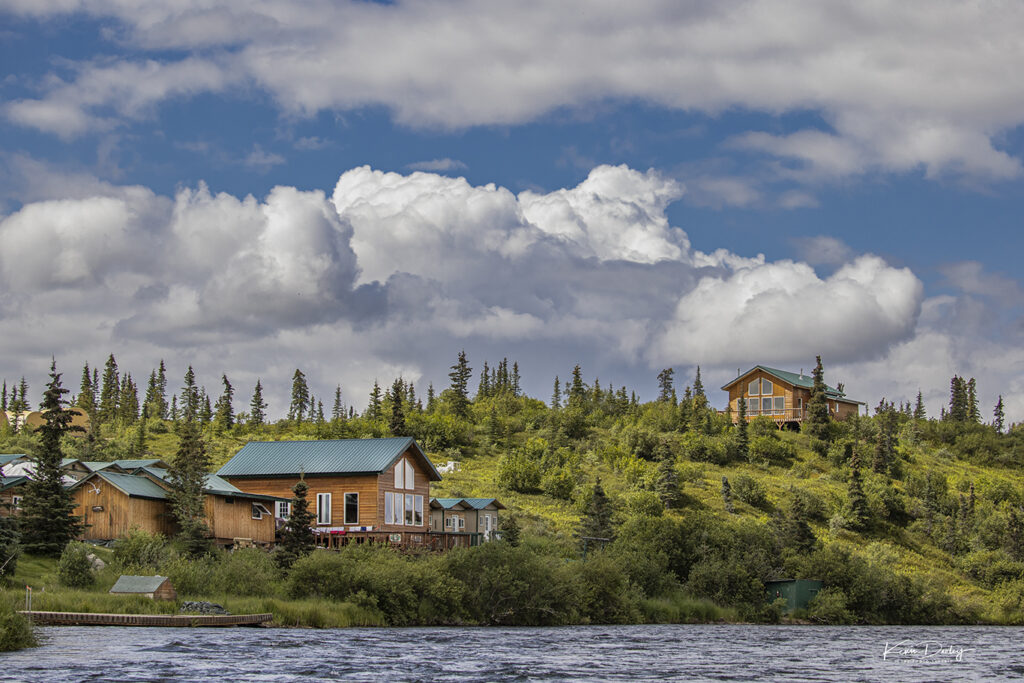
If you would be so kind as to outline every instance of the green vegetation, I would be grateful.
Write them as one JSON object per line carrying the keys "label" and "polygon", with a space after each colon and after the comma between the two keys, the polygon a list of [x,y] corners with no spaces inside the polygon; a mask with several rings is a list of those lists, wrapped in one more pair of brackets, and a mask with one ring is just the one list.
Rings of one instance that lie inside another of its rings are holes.
{"label": "green vegetation", "polygon": [[[255,412],[232,414],[226,398],[233,390],[225,375],[216,412],[202,387],[167,399],[154,370],[142,415],[132,403],[131,388],[108,361],[111,388],[86,370],[77,403],[97,418],[91,435],[62,441],[65,456],[107,460],[142,453],[176,462],[192,427],[215,470],[249,440],[385,437],[397,432],[416,438],[436,463],[456,460],[462,464],[431,490],[438,497],[499,497],[509,509],[501,518],[506,540],[441,555],[418,555],[360,546],[338,552],[308,551],[308,538],[270,554],[256,550],[198,553],[182,538],[169,543],[137,533],[117,544],[109,567],[95,574],[94,592],[62,588],[54,562],[23,555],[17,566],[16,581],[47,585],[43,602],[63,609],[174,609],[103,594],[120,571],[169,575],[182,598],[214,599],[234,611],[273,611],[277,623],[318,626],[353,624],[541,624],[803,619],[819,623],[1024,623],[1024,426],[1007,424],[998,406],[993,425],[981,424],[975,383],[958,377],[951,383],[951,405],[939,419],[927,419],[922,403],[880,401],[872,416],[835,423],[814,404],[808,430],[782,432],[769,418],[757,418],[741,429],[710,406],[698,374],[678,399],[672,368],[658,374],[659,399],[643,404],[626,388],[585,382],[579,365],[556,384],[551,406],[521,394],[517,363],[484,364],[476,396],[467,394],[472,369],[464,352],[450,369],[451,386],[438,394],[429,386],[425,407],[410,384],[399,378],[385,391],[377,383],[363,416],[344,405],[338,388],[329,420],[297,369],[287,419],[268,423],[260,384],[250,404]],[[826,587],[809,609],[788,616],[764,599],[764,582],[781,578],[821,579]],[[34,448],[36,435],[0,435],[0,450]],[[814,384],[824,385],[824,369],[817,365]]]}

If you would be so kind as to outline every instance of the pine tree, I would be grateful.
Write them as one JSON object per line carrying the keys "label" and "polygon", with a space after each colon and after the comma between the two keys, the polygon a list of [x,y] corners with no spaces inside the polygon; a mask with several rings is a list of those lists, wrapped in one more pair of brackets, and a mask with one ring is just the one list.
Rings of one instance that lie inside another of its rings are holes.
{"label": "pine tree", "polygon": [[919,390],[917,394],[916,403],[913,412],[913,419],[918,420],[922,420],[926,419],[926,411],[923,402],[922,392]]}
{"label": "pine tree", "polygon": [[491,392],[489,368],[487,361],[485,359],[480,377],[477,393],[477,399],[485,398],[489,396]]}
{"label": "pine tree", "polygon": [[157,406],[158,412],[154,414],[161,419],[168,419],[168,406],[166,398],[167,381],[165,364],[162,358],[158,367],[156,381],[157,392],[156,397],[158,402]]}
{"label": "pine tree", "polygon": [[427,412],[431,413],[435,410],[436,406],[436,396],[434,388],[431,381],[428,386],[427,403]]}
{"label": "pine tree", "polygon": [[411,381],[407,387],[405,402],[410,411],[416,411],[418,402],[417,399],[414,385]]}
{"label": "pine tree", "polygon": [[92,419],[94,415],[96,398],[92,382],[90,369],[87,362],[84,366],[80,385],[80,389],[76,401],[76,405]]}
{"label": "pine tree", "polygon": [[76,505],[63,480],[62,453],[61,440],[67,433],[84,430],[71,425],[72,414],[63,395],[69,392],[61,386],[61,374],[57,373],[55,361],[51,363],[50,380],[40,406],[44,423],[39,428],[39,447],[33,458],[35,472],[26,485],[19,522],[20,526],[22,546],[27,553],[55,557],[59,556],[67,543],[74,539],[82,529],[81,518],[73,514]]}
{"label": "pine tree", "polygon": [[317,405],[316,416],[315,423],[322,426],[325,422],[325,417],[323,408],[323,404],[321,400],[317,400]]}
{"label": "pine tree", "polygon": [[407,429],[403,405],[404,401],[404,390],[402,378],[398,378],[393,381],[392,390],[390,395],[391,409],[391,413],[389,421],[389,428],[393,436],[403,436],[407,435]]}
{"label": "pine tree", "polygon": [[520,383],[521,379],[517,360],[513,364],[511,379],[511,389],[513,396],[518,397],[521,391]]}
{"label": "pine tree", "polygon": [[176,425],[179,418],[179,411],[177,403],[178,403],[177,395],[173,395],[172,398],[170,413],[170,418]]}
{"label": "pine tree", "polygon": [[225,430],[229,430],[233,428],[235,423],[235,416],[233,410],[233,401],[234,391],[233,387],[225,374],[222,374],[222,381],[223,391],[216,403],[215,418],[218,428]]}
{"label": "pine tree", "polygon": [[139,404],[137,387],[132,378],[131,373],[126,373],[122,382],[122,388],[119,400],[118,414],[122,422],[126,425],[134,424],[138,420],[139,414]]}
{"label": "pine tree", "polygon": [[830,418],[829,417],[823,368],[820,355],[816,359],[816,365],[812,374],[813,382],[807,407],[807,416],[802,428],[813,437],[824,440],[828,435]]}
{"label": "pine tree", "polygon": [[148,380],[146,392],[142,404],[144,412],[151,416],[161,416],[161,411],[158,382],[156,370],[152,370]]}
{"label": "pine tree", "polygon": [[664,402],[670,401],[673,394],[673,382],[674,368],[667,368],[659,372],[657,378],[659,389],[659,395],[658,400]]}
{"label": "pine tree", "polygon": [[8,408],[7,386],[6,379],[3,379],[2,391],[0,391],[0,411],[6,412]]}
{"label": "pine tree", "polygon": [[847,449],[850,455],[850,471],[847,494],[846,516],[851,529],[857,531],[864,530],[867,526],[869,518],[869,512],[867,500],[863,490],[861,479],[859,458],[851,445],[847,443]]}
{"label": "pine tree", "polygon": [[291,501],[289,515],[282,530],[280,543],[275,552],[275,560],[280,567],[287,569],[298,559],[312,552],[315,548],[315,539],[311,528],[314,520],[314,514],[308,509],[308,486],[301,479],[292,489],[294,496]]}
{"label": "pine tree", "polygon": [[521,530],[518,519],[515,515],[508,515],[503,518],[501,525],[500,534],[501,540],[516,548],[520,543],[521,537]]}
{"label": "pine tree", "polygon": [[261,382],[258,378],[250,403],[250,424],[255,427],[260,427],[265,424],[265,413],[267,406],[263,399]]}
{"label": "pine tree", "polygon": [[997,434],[1002,434],[1004,430],[1004,421],[1005,417],[1004,412],[1003,400],[1000,394],[994,410],[994,420],[993,425]]}
{"label": "pine tree", "polygon": [[337,384],[332,412],[332,421],[337,422],[344,421],[346,413],[344,405],[342,402],[341,386]]}
{"label": "pine tree", "polygon": [[745,398],[741,396],[738,400],[738,420],[736,426],[736,445],[738,454],[741,459],[747,460],[749,456],[749,440],[747,416],[746,402]]}
{"label": "pine tree", "polygon": [[968,420],[974,423],[979,423],[981,420],[981,415],[979,409],[976,387],[976,383],[975,378],[971,377],[968,383]]}
{"label": "pine tree", "polygon": [[962,423],[968,420],[970,412],[968,393],[968,386],[964,379],[958,376],[954,376],[951,380],[950,387],[950,400],[949,409],[945,417],[951,421]]}
{"label": "pine tree", "polygon": [[551,408],[556,410],[561,408],[561,390],[559,377],[556,374],[554,381],[554,387],[551,402]]}
{"label": "pine tree", "polygon": [[291,392],[291,400],[288,415],[289,420],[301,423],[307,411],[312,412],[312,407],[310,404],[310,397],[305,375],[297,368],[293,376],[293,380]]}
{"label": "pine tree", "polygon": [[464,419],[468,417],[469,403],[467,389],[472,370],[468,363],[465,351],[461,349],[456,363],[452,366],[449,374],[450,382],[451,402],[453,411],[456,416]]}
{"label": "pine tree", "polygon": [[818,542],[807,520],[806,507],[802,496],[794,494],[785,526],[786,534],[786,544],[801,553],[811,553]]}
{"label": "pine tree", "polygon": [[209,424],[212,420],[213,416],[213,412],[209,396],[204,387],[201,389],[200,408],[198,419],[200,426]]}
{"label": "pine tree", "polygon": [[893,404],[886,402],[884,397],[876,409],[875,419],[878,425],[872,468],[875,473],[888,474],[895,460],[897,439],[898,417]]}
{"label": "pine tree", "polygon": [[580,532],[580,537],[610,539],[613,535],[612,519],[613,508],[611,502],[607,496],[598,477],[585,513],[581,521]]}
{"label": "pine tree", "polygon": [[726,476],[722,475],[721,494],[723,499],[724,509],[729,513],[734,513],[735,511],[731,490],[731,486]]}
{"label": "pine tree", "polygon": [[183,402],[183,418],[178,427],[179,444],[177,452],[169,468],[168,477],[170,488],[168,495],[171,505],[171,511],[180,531],[178,535],[188,556],[197,557],[206,553],[210,547],[205,512],[205,489],[210,463],[197,421],[198,415],[199,391],[195,384],[194,372],[189,365],[182,392]]}
{"label": "pine tree", "polygon": [[567,407],[581,408],[585,405],[586,392],[586,388],[582,380],[580,364],[576,364],[572,372],[572,381],[568,389],[568,394]]}
{"label": "pine tree", "polygon": [[381,418],[381,388],[376,378],[369,398],[369,403],[366,415],[370,420],[377,420]]}
{"label": "pine tree", "polygon": [[113,354],[110,354],[104,368],[97,418],[98,422],[107,423],[115,419],[117,415],[118,401],[120,390],[120,384],[117,364]]}
{"label": "pine tree", "polygon": [[670,453],[661,459],[658,466],[657,493],[666,509],[677,509],[682,506],[683,501],[678,472],[675,467],[675,460]]}
{"label": "pine tree", "polygon": [[700,401],[705,404],[707,401],[703,384],[702,382],[700,366],[698,364],[696,371],[693,387],[693,395],[695,401]]}

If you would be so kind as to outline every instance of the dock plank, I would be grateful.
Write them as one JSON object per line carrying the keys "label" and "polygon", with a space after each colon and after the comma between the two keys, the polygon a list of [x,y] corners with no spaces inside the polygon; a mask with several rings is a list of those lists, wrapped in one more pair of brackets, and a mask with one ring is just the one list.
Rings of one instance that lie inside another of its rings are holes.
{"label": "dock plank", "polygon": [[152,626],[157,627],[212,627],[257,626],[272,621],[273,615],[269,613],[242,615],[120,614],[32,611],[19,611],[19,613],[28,618],[34,623],[40,625]]}

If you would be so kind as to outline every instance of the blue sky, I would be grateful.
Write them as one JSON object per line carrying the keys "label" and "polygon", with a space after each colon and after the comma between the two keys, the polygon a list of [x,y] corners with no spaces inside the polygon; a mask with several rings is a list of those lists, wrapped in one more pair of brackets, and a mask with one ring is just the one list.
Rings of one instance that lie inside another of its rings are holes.
{"label": "blue sky", "polygon": [[[653,395],[657,370],[672,365],[686,378],[699,363],[715,385],[756,362],[799,370],[821,354],[831,375],[864,401],[911,399],[920,388],[937,413],[953,373],[977,377],[986,406],[1003,394],[1012,420],[1024,417],[1024,314],[1015,260],[1021,244],[1024,90],[1011,75],[1024,59],[1021,10],[1000,5],[876,3],[843,7],[791,1],[615,4],[530,2],[510,7],[442,0],[413,3],[184,3],[0,2],[5,29],[0,36],[0,244],[9,245],[0,259],[0,315],[10,342],[0,353],[0,375],[41,381],[51,353],[70,375],[112,352],[139,377],[164,357],[173,370],[192,361],[210,386],[226,371],[244,395],[259,376],[280,404],[293,367],[302,365],[324,397],[339,383],[358,409],[374,379],[387,383],[395,374],[441,386],[456,351],[465,346],[475,364],[518,357],[530,392],[547,397],[552,377],[580,362],[586,373]],[[37,258],[40,248],[63,244],[54,261]]]}

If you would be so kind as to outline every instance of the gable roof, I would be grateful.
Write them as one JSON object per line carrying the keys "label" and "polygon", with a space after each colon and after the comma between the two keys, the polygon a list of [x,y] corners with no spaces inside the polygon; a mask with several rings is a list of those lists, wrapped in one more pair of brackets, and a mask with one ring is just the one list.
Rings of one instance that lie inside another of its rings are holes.
{"label": "gable roof", "polygon": [[167,469],[167,464],[160,459],[156,458],[151,459],[121,459],[113,461],[114,464],[126,470],[130,470],[142,467],[157,467]]}
{"label": "gable roof", "polygon": [[[752,368],[721,387],[722,390],[728,390],[728,387],[732,386],[758,370],[763,371],[790,385],[810,390],[813,388],[813,374],[800,374],[759,365]],[[845,393],[826,384],[826,396],[834,400],[840,400],[852,403],[862,403],[846,398]]]}
{"label": "gable roof", "polygon": [[134,475],[103,471],[95,472],[69,487],[71,489],[81,488],[88,482],[98,478],[110,484],[130,497],[143,498],[153,500],[167,500],[167,491],[160,485],[148,478]]}
{"label": "gable roof", "polygon": [[21,458],[27,458],[27,454],[0,454],[0,467],[1,467],[14,461]]}
{"label": "gable roof", "polygon": [[[275,496],[245,492],[215,474],[206,474],[204,493],[213,495],[270,501],[288,500],[290,499]],[[149,479],[155,479],[169,486],[169,473],[167,469],[152,467],[139,467],[132,472],[131,476],[149,475]]]}
{"label": "gable roof", "polygon": [[430,501],[430,506],[435,509],[442,508],[447,510],[456,509],[468,510],[472,508],[460,498],[432,498]]}
{"label": "gable roof", "polygon": [[408,437],[302,441],[249,442],[215,474],[220,477],[274,477],[308,475],[338,475],[379,474],[391,467],[403,453],[410,449],[424,467],[431,481],[441,481],[441,476],[413,439]]}
{"label": "gable roof", "polygon": [[494,498],[464,498],[464,502],[473,508],[479,510],[484,509],[492,505],[497,509],[505,509],[505,506],[503,505]]}
{"label": "gable roof", "polygon": [[0,477],[0,491],[6,490],[10,488],[14,488],[27,482],[29,478],[22,476],[14,476],[12,477]]}
{"label": "gable roof", "polygon": [[167,577],[159,576],[137,576],[121,575],[110,590],[109,593],[152,593],[158,590],[163,583],[169,579]]}

